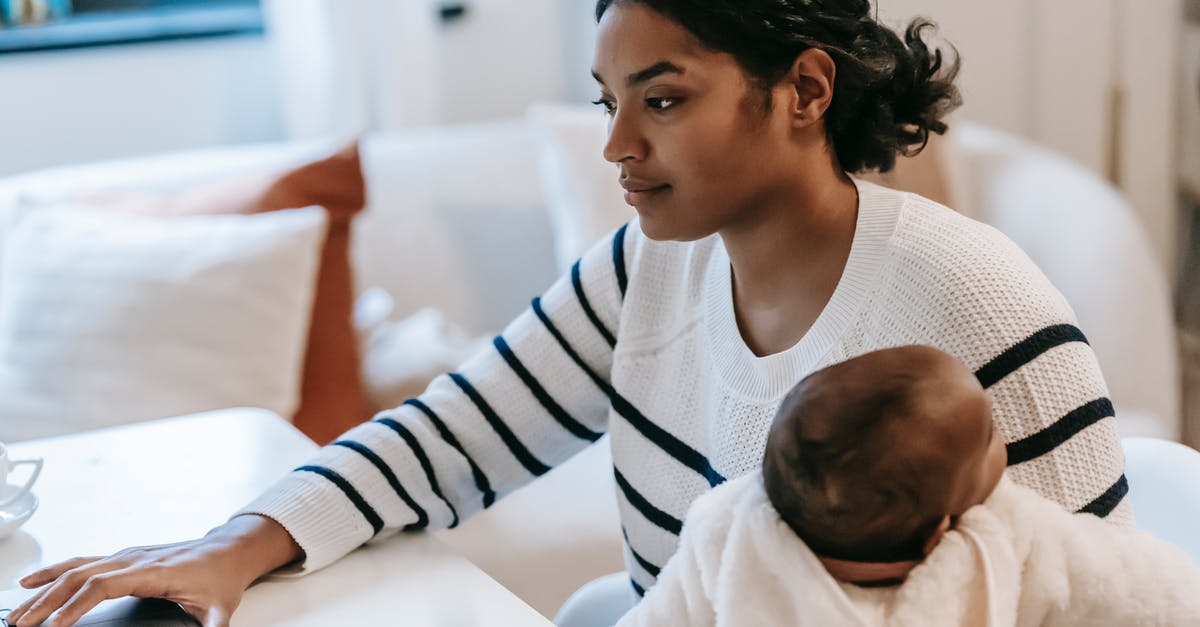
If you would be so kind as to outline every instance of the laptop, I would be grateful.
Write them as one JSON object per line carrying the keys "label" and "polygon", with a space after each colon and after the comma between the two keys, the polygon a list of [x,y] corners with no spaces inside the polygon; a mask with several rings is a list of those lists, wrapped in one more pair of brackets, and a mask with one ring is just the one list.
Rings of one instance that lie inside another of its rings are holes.
{"label": "laptop", "polygon": [[[77,627],[200,627],[200,623],[188,614],[176,603],[160,599],[140,599],[127,597],[103,602],[83,617],[76,623]],[[0,627],[8,627],[6,620],[8,612],[30,597],[31,591],[18,589],[0,592]]]}

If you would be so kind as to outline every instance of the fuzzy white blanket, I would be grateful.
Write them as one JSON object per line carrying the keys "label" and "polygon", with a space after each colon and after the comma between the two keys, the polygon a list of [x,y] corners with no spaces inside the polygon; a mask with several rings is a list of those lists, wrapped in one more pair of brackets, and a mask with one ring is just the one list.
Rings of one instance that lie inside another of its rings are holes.
{"label": "fuzzy white blanket", "polygon": [[887,588],[865,588],[836,582],[770,506],[757,473],[724,484],[694,503],[684,527],[679,548],[643,601],[618,623],[618,627],[674,625],[762,627],[772,625],[937,627],[942,626],[1177,626],[1200,625],[1200,571],[1185,553],[1139,530],[1118,527],[1088,514],[1070,514],[1034,492],[1005,479],[986,503],[969,511],[901,585]]}

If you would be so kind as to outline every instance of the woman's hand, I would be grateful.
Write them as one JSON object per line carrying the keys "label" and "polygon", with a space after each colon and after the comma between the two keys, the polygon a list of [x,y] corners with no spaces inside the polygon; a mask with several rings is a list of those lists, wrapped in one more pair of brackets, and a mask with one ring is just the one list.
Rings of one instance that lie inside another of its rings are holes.
{"label": "woman's hand", "polygon": [[244,592],[255,580],[281,566],[302,558],[303,552],[283,527],[263,516],[238,516],[200,539],[165,545],[127,549],[105,558],[77,558],[53,565],[30,574],[19,582],[25,588],[45,587],[10,613],[7,619],[10,625],[64,627],[72,625],[101,601],[127,596],[167,599],[178,603],[207,627],[226,627]]}

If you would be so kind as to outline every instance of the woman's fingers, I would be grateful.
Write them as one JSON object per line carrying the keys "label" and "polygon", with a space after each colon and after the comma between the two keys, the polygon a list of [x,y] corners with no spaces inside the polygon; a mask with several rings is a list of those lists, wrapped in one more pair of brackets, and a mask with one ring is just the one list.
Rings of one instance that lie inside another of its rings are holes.
{"label": "woman's fingers", "polygon": [[32,597],[9,614],[7,623],[23,627],[45,623],[55,627],[71,625],[104,600],[127,596],[167,599],[181,604],[188,613],[210,626],[226,627],[248,583],[257,572],[245,573],[245,560],[230,541],[231,535],[218,535],[174,544],[126,549],[106,558],[76,558],[42,569],[27,576],[20,583],[26,587],[43,586]]}
{"label": "woman's fingers", "polygon": [[99,561],[102,557],[81,557],[64,561],[41,569],[27,575],[18,582],[23,587],[29,589],[40,587],[56,579],[66,572],[93,562]]}
{"label": "woman's fingers", "polygon": [[12,626],[18,626],[18,622],[41,597],[45,590],[35,593],[15,608],[9,612],[5,619],[6,624]]}
{"label": "woman's fingers", "polygon": [[103,601],[136,594],[141,586],[140,582],[147,576],[144,570],[135,572],[131,569],[109,571],[91,575],[70,599],[61,607],[49,614],[47,624],[51,627],[66,627],[74,624],[85,614]]}
{"label": "woman's fingers", "polygon": [[[94,576],[105,572],[119,569],[121,566],[112,560],[88,558],[89,561],[82,561],[80,565],[62,573],[56,581],[14,610],[7,619],[9,623],[21,626],[30,625],[39,625],[46,621],[50,614],[64,605]],[[78,561],[71,560],[62,564]]]}

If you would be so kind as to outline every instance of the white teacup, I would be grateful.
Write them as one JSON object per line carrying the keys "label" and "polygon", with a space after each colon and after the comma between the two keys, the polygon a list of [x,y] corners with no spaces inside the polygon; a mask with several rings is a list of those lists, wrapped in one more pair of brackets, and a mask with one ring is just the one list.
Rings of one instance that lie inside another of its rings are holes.
{"label": "white teacup", "polygon": [[6,487],[9,473],[15,468],[22,465],[33,465],[33,470],[23,486],[14,494],[0,501],[0,509],[7,507],[15,503],[29,493],[42,468],[43,460],[39,458],[20,460],[14,460],[10,459],[7,448],[0,442],[0,491]]}

